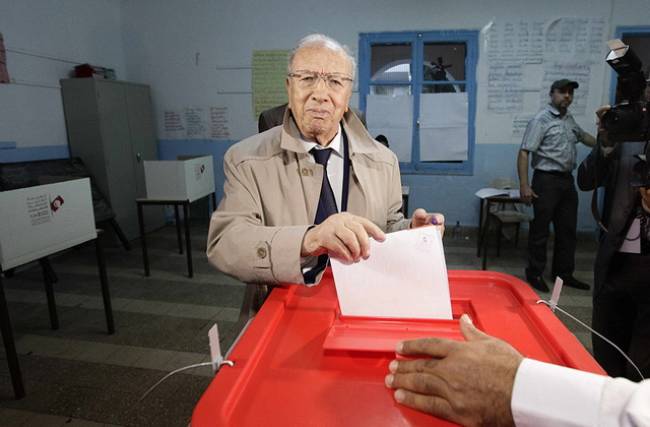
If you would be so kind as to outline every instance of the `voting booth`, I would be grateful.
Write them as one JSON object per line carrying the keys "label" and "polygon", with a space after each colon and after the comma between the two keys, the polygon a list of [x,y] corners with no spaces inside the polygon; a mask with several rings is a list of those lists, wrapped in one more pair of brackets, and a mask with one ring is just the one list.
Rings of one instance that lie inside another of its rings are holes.
{"label": "voting booth", "polygon": [[185,160],[178,160],[144,161],[145,176],[147,199],[170,200],[188,200],[192,202],[215,192],[213,164],[213,156],[204,156]]}
{"label": "voting booth", "polygon": [[179,206],[183,209],[188,277],[193,277],[193,269],[189,218],[190,214],[189,205],[193,202],[205,197],[210,197],[212,201],[212,209],[216,210],[216,202],[213,163],[213,156],[202,156],[184,160],[166,161],[144,161],[144,166],[147,197],[136,199],[145,277],[150,275],[148,252],[145,234],[143,207],[149,205],[170,205],[174,207],[179,253],[183,254],[183,240],[181,236],[181,221],[179,211]]}
{"label": "voting booth", "polygon": [[5,270],[33,261],[93,239],[97,238],[89,178],[81,179],[0,192],[0,265]]}
{"label": "voting booth", "polygon": [[[50,267],[46,257],[91,240],[95,241],[100,280],[108,333],[114,333],[114,324],[104,259],[98,240],[89,178],[79,179],[0,192],[0,267],[5,271],[36,260],[40,261],[43,268]],[[24,396],[24,388],[16,351],[3,285],[0,276],[0,326],[15,395],[18,399]],[[44,273],[45,287],[52,329],[58,329],[58,319],[53,288],[53,279]]]}
{"label": "voting booth", "polygon": [[395,358],[395,344],[402,340],[433,336],[461,340],[458,318],[464,313],[469,314],[478,328],[510,343],[526,357],[601,374],[605,373],[581,344],[552,313],[548,307],[536,303],[539,298],[522,280],[505,274],[486,271],[449,271],[449,290],[451,298],[452,318],[428,320],[357,317],[348,319],[341,315],[332,276],[329,269],[318,286],[310,287],[295,285],[275,288],[227,357],[234,366],[223,365],[196,406],[191,421],[191,427],[216,426],[286,426],[299,425],[322,426],[441,426],[453,424],[397,404],[391,391],[384,384],[389,362]]}

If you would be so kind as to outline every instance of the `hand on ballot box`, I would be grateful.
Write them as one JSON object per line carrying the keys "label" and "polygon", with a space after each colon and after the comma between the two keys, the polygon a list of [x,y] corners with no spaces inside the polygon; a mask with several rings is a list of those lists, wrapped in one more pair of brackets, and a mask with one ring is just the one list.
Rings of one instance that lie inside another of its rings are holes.
{"label": "hand on ballot box", "polygon": [[463,315],[460,320],[460,330],[466,341],[462,342],[436,338],[420,339],[399,343],[396,350],[399,355],[424,358],[412,360],[393,360],[389,366],[390,373],[385,380],[388,387],[396,390],[394,396],[398,403],[464,425],[510,426],[514,424],[510,403],[514,378],[523,356],[507,343],[486,334],[474,327],[469,316]]}

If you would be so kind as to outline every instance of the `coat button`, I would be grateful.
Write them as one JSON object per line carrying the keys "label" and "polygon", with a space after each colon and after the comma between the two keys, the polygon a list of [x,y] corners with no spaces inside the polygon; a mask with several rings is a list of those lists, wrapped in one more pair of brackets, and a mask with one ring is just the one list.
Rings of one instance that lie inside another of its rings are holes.
{"label": "coat button", "polygon": [[261,247],[257,249],[257,253],[258,257],[262,259],[266,257],[267,253],[267,251],[265,248]]}

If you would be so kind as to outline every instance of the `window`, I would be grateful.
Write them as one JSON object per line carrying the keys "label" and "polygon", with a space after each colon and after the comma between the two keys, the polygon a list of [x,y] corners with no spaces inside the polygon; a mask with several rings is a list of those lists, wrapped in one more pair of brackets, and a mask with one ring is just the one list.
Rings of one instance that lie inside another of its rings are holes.
{"label": "window", "polygon": [[473,167],[474,137],[474,125],[476,106],[476,72],[478,31],[437,31],[431,32],[368,33],[360,34],[359,61],[359,83],[360,109],[365,113],[369,131],[373,137],[382,134],[388,138],[390,147],[398,156],[403,173],[432,173],[471,174]]}

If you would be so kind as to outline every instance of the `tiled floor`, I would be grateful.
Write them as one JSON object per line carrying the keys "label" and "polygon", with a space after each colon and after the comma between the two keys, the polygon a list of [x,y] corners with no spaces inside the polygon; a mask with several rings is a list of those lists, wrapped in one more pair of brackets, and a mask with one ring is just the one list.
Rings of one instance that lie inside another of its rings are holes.
{"label": "tiled floor", "polygon": [[[55,286],[60,328],[54,331],[49,328],[48,312],[39,268],[34,265],[21,269],[4,282],[26,388],[27,396],[19,401],[14,400],[6,360],[0,358],[0,426],[186,426],[193,408],[210,381],[212,374],[210,368],[204,367],[173,376],[141,402],[140,398],[147,389],[168,372],[186,365],[208,361],[207,331],[216,322],[219,326],[223,348],[228,348],[238,333],[235,326],[244,290],[243,284],[216,271],[208,264],[204,254],[207,226],[196,223],[192,228],[195,277],[186,278],[185,256],[177,253],[175,228],[170,226],[156,232],[148,238],[152,275],[144,278],[140,248],[137,244],[129,253],[105,238],[107,263],[116,327],[115,335],[107,335],[93,246],[69,251],[51,260],[60,281]],[[474,237],[446,238],[445,247],[448,269],[480,269]],[[510,242],[504,242],[501,257],[490,256],[488,268],[522,277],[525,263],[525,241],[521,241],[517,250]],[[559,304],[585,322],[590,324],[591,292],[566,288]],[[591,282],[596,245],[592,235],[582,236],[576,258],[576,278]],[[587,348],[591,347],[590,334],[560,314],[561,318]]]}

